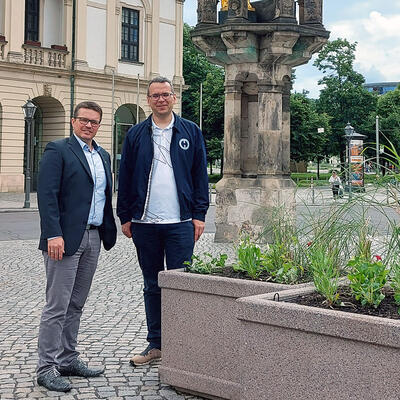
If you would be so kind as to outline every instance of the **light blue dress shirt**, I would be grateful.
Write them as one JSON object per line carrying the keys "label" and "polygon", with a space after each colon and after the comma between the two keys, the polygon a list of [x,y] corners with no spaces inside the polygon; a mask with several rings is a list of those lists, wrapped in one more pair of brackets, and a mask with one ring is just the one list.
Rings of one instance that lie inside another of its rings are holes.
{"label": "light blue dress shirt", "polygon": [[93,141],[93,148],[91,151],[88,145],[84,142],[74,133],[75,138],[76,138],[81,146],[87,160],[90,169],[94,184],[94,188],[92,197],[91,206],[87,223],[93,225],[100,226],[103,221],[103,215],[106,198],[105,192],[107,183],[106,182],[106,176],[102,160],[99,151],[100,147]]}

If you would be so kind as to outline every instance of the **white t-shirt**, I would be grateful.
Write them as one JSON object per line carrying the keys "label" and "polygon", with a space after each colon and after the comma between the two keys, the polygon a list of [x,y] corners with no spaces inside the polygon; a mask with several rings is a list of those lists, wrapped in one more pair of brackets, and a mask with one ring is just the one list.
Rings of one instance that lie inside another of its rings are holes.
{"label": "white t-shirt", "polygon": [[154,155],[152,167],[149,197],[143,220],[134,222],[157,223],[174,223],[181,222],[180,217],[180,209],[175,178],[172,166],[170,151],[170,147],[172,136],[172,129],[174,122],[174,116],[171,122],[165,129],[159,128],[152,120]]}

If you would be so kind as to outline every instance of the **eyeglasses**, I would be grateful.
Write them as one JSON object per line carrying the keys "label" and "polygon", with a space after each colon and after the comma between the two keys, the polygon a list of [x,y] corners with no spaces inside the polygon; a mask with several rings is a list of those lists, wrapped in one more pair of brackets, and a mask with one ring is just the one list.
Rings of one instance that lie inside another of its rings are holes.
{"label": "eyeglasses", "polygon": [[172,96],[175,94],[171,92],[170,93],[166,92],[165,93],[148,95],[148,97],[153,99],[154,100],[159,100],[160,96],[161,97],[166,100],[167,99],[171,96]]}
{"label": "eyeglasses", "polygon": [[95,120],[91,120],[83,117],[76,117],[75,119],[79,121],[82,125],[87,125],[89,122],[94,129],[100,125],[100,121]]}

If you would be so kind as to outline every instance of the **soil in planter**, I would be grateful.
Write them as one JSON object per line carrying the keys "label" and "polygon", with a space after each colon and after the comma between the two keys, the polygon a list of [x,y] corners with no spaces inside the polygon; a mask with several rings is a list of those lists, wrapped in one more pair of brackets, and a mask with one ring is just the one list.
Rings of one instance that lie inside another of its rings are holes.
{"label": "soil in planter", "polygon": [[[271,277],[267,272],[263,272],[259,275],[257,279],[253,279],[249,277],[246,273],[238,271],[234,271],[231,266],[226,266],[219,269],[214,270],[211,274],[212,275],[220,276],[224,277],[240,279],[250,280],[257,281],[268,282],[279,283],[274,281]],[[295,283],[304,283],[312,281],[312,278],[308,276],[303,276]],[[286,283],[284,282],[278,282],[281,283]]]}
{"label": "soil in planter", "polygon": [[377,308],[364,306],[354,298],[349,287],[346,286],[339,289],[339,300],[344,305],[337,305],[329,306],[326,302],[324,297],[318,293],[314,293],[298,296],[296,298],[284,300],[303,305],[321,308],[330,309],[341,311],[374,316],[395,319],[400,319],[400,316],[398,312],[399,307],[395,303],[393,295],[393,290],[386,288],[383,291],[385,297]]}

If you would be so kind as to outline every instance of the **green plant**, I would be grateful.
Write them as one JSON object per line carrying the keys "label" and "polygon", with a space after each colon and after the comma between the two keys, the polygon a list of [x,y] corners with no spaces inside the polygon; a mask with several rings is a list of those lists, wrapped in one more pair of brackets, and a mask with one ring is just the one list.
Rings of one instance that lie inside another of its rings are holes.
{"label": "green plant", "polygon": [[[400,305],[400,263],[396,262],[392,264],[392,266],[390,276],[390,285],[393,289],[394,291],[394,299],[397,305]],[[400,309],[399,307],[398,312],[400,315]]]}
{"label": "green plant", "polygon": [[188,271],[201,274],[210,274],[224,268],[227,257],[227,254],[222,254],[217,257],[213,257],[211,254],[206,252],[207,253],[203,253],[204,259],[196,255],[192,255],[192,261],[185,261],[184,263],[187,267]]}
{"label": "green plant", "polygon": [[296,264],[292,258],[290,254],[282,243],[274,243],[269,246],[269,248],[265,256],[265,268],[270,276],[272,281],[279,283],[284,283],[289,284],[298,283],[301,279],[302,274],[303,276],[304,268],[300,264]]}
{"label": "green plant", "polygon": [[387,270],[385,265],[379,260],[375,260],[367,259],[361,256],[357,256],[348,262],[348,267],[350,268],[350,272],[347,276],[350,281],[350,288],[356,299],[360,301],[362,305],[368,305],[377,308],[385,296],[382,291],[387,281],[388,270]]}
{"label": "green plant", "polygon": [[237,248],[237,263],[233,264],[233,269],[238,272],[238,271],[243,272],[252,279],[257,279],[264,270],[265,259],[265,255],[257,244],[251,241],[250,237],[248,235],[244,235],[240,240],[239,244]]}
{"label": "green plant", "polygon": [[327,253],[324,249],[313,246],[309,248],[309,255],[311,271],[312,271],[313,281],[317,291],[324,296],[329,306],[331,306],[337,302],[339,297],[338,291],[340,272],[335,259],[335,255],[331,253]]}

